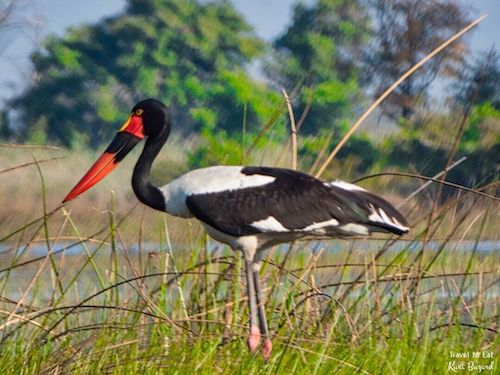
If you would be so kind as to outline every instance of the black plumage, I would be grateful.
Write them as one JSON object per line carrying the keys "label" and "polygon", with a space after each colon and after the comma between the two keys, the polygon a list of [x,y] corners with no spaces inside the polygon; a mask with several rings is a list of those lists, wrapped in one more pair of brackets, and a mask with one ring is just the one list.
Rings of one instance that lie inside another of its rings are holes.
{"label": "black plumage", "polygon": [[258,174],[275,177],[274,181],[261,186],[211,193],[191,195],[186,198],[186,204],[194,216],[203,222],[224,233],[234,236],[243,236],[261,233],[262,230],[250,224],[273,217],[290,232],[303,230],[312,224],[323,222],[333,219],[337,220],[339,227],[348,224],[360,224],[366,226],[369,231],[386,231],[398,234],[405,233],[396,225],[370,220],[370,216],[374,210],[382,209],[388,216],[397,220],[402,226],[406,226],[406,221],[398,211],[389,203],[383,199],[365,190],[349,190],[324,182],[306,174],[288,169],[265,167],[244,167],[242,173],[248,175]]}

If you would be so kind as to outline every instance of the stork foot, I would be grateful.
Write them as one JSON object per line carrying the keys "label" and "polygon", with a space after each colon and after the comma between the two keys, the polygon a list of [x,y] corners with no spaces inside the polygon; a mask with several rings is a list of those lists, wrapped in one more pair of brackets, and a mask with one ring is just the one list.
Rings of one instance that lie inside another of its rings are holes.
{"label": "stork foot", "polygon": [[255,352],[260,342],[260,329],[254,326],[250,326],[250,334],[247,341],[248,347],[251,352]]}
{"label": "stork foot", "polygon": [[266,338],[263,343],[262,348],[262,355],[265,361],[266,359],[266,361],[270,358],[272,350],[272,343],[270,339],[268,338]]}

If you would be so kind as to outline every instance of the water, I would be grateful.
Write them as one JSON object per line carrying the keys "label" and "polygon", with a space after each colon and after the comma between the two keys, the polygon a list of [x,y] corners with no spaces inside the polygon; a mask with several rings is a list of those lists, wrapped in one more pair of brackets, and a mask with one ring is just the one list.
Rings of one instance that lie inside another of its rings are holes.
{"label": "water", "polygon": [[[445,249],[459,252],[470,252],[475,251],[484,255],[490,254],[500,250],[500,241],[490,240],[485,240],[477,242],[470,240],[462,241],[447,241],[445,245]],[[314,252],[320,249],[325,249],[328,251],[336,252],[350,248],[353,246],[352,241],[332,240],[325,241],[299,242],[296,248],[301,249],[307,248]],[[15,251],[17,256],[28,251],[33,256],[46,256],[48,250],[45,244],[30,245],[28,249],[23,246],[17,247],[4,245],[0,245],[0,255],[10,255]],[[59,254],[63,253],[69,256],[74,255],[78,255],[84,252],[84,248],[82,244],[76,243],[57,243],[51,245],[53,253]],[[376,251],[381,248],[386,244],[386,240],[356,240],[354,247],[357,251]],[[423,241],[398,241],[391,246],[391,251],[402,251],[406,249],[410,251],[418,251],[422,249]],[[162,247],[156,243],[146,243],[142,245],[142,251],[146,253],[162,251]],[[433,240],[426,243],[426,249],[430,251],[438,251],[443,245],[443,241]],[[209,247],[211,253],[222,246],[217,242],[211,241]],[[139,251],[138,245],[132,245],[127,248],[127,252],[134,253]],[[94,251],[98,245],[92,244],[87,244],[87,250]],[[282,245],[279,250],[284,251],[288,250],[288,245]],[[176,251],[182,251],[182,248],[176,247]],[[108,248],[108,245],[104,245],[103,250]]]}

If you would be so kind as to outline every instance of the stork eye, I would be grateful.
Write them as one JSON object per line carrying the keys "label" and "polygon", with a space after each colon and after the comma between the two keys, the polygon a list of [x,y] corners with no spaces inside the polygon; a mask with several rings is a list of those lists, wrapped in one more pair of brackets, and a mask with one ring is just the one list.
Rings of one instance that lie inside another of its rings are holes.
{"label": "stork eye", "polygon": [[142,115],[144,111],[144,110],[140,108],[135,111],[135,115],[141,116]]}

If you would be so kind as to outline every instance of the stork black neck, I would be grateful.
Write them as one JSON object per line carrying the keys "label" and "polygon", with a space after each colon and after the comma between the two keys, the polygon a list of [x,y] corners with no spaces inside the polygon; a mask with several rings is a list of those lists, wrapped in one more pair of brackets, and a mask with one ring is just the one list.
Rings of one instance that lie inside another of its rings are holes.
{"label": "stork black neck", "polygon": [[140,201],[148,206],[161,211],[165,211],[165,198],[160,189],[152,184],[149,180],[151,167],[154,160],[169,136],[169,129],[164,129],[158,136],[149,136],[146,141],[144,148],[135,166],[132,181],[132,187],[137,197]]}

